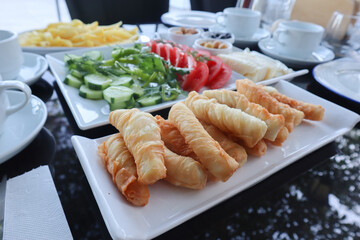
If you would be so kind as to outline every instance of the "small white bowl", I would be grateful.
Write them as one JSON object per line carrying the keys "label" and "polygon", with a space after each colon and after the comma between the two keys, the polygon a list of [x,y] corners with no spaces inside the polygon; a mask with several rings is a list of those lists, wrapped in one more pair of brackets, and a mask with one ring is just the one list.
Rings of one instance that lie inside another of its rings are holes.
{"label": "small white bowl", "polygon": [[[196,33],[194,34],[183,34],[175,33],[179,31],[180,31],[181,27],[172,27],[168,29],[168,35],[169,39],[177,43],[189,46],[191,47],[194,43],[195,41],[201,37],[202,30],[194,28],[196,31]],[[188,29],[190,28],[185,28]]]}
{"label": "small white bowl", "polygon": [[[235,35],[229,32],[213,32],[207,31],[209,32],[203,32],[201,35],[201,37],[207,39],[222,40],[230,42],[232,45],[235,41]],[[225,38],[223,38],[227,36],[229,37]]]}
{"label": "small white bowl", "polygon": [[[231,43],[227,41],[223,40],[205,39],[200,39],[196,40],[193,46],[194,49],[199,50],[204,50],[210,52],[211,55],[216,55],[224,53],[229,53],[232,51],[232,47],[233,47]],[[214,41],[218,41],[221,43],[226,45],[226,48],[213,48],[207,47],[200,45],[203,44],[205,42],[216,42]]]}

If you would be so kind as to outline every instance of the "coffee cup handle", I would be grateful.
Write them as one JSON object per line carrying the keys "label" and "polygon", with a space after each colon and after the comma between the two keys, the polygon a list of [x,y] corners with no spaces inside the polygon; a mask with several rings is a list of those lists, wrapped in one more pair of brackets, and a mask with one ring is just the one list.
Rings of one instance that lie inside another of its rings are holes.
{"label": "coffee cup handle", "polygon": [[17,111],[23,107],[24,107],[30,98],[32,93],[30,87],[26,84],[19,81],[3,81],[2,84],[2,88],[5,89],[12,89],[14,88],[22,91],[25,95],[25,101],[22,102],[15,105],[9,106],[6,110],[6,115],[9,115]]}
{"label": "coffee cup handle", "polygon": [[217,12],[216,15],[216,22],[220,25],[224,27],[225,27],[225,22],[224,20],[226,16],[223,12]]}
{"label": "coffee cup handle", "polygon": [[284,29],[276,29],[273,34],[273,39],[282,45],[284,45],[287,43],[282,41],[280,39],[281,34],[288,34],[288,30]]}

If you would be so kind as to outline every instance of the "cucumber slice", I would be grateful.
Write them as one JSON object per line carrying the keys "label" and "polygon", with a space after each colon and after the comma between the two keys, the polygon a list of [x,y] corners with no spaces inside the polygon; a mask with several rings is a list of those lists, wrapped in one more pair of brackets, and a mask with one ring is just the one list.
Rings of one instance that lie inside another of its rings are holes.
{"label": "cucumber slice", "polygon": [[80,96],[88,99],[97,100],[103,99],[103,91],[99,90],[94,90],[89,88],[85,85],[81,85],[80,89],[79,90],[79,94]]}
{"label": "cucumber slice", "polygon": [[112,81],[111,79],[103,75],[97,74],[89,74],[84,77],[85,84],[91,89],[96,90],[103,90],[109,87]]}
{"label": "cucumber slice", "polygon": [[133,93],[135,92],[131,89],[123,86],[112,86],[104,90],[104,99],[110,103],[118,103],[116,104],[124,103],[130,101],[133,97]]}
{"label": "cucumber slice", "polygon": [[161,102],[161,98],[162,99],[160,95],[154,95],[152,96],[146,96],[139,99],[136,101],[143,107],[155,105]]}
{"label": "cucumber slice", "polygon": [[117,109],[130,109],[135,107],[135,102],[134,98],[131,98],[129,101],[116,103],[109,103],[110,107],[110,111],[113,111]]}
{"label": "cucumber slice", "polygon": [[79,71],[75,69],[71,69],[70,74],[75,77],[79,79],[80,80],[82,80],[83,76],[83,74]]}
{"label": "cucumber slice", "polygon": [[115,76],[112,76],[111,79],[112,79],[112,83],[109,85],[114,86],[121,86],[130,87],[134,82],[132,77],[130,76],[123,76],[119,77]]}
{"label": "cucumber slice", "polygon": [[75,88],[81,88],[79,87],[83,84],[82,80],[81,80],[76,77],[72,75],[68,74],[64,80],[63,82],[68,85]]}
{"label": "cucumber slice", "polygon": [[95,61],[99,61],[103,60],[103,56],[101,52],[99,51],[90,51],[83,54],[84,57],[87,57]]}
{"label": "cucumber slice", "polygon": [[83,58],[82,57],[77,55],[71,54],[65,54],[64,57],[64,61],[66,64],[70,64],[70,62],[79,61]]}
{"label": "cucumber slice", "polygon": [[136,84],[133,84],[131,87],[131,88],[134,92],[134,98],[138,99],[138,98],[142,97],[145,93],[144,87],[143,89],[140,85]]}

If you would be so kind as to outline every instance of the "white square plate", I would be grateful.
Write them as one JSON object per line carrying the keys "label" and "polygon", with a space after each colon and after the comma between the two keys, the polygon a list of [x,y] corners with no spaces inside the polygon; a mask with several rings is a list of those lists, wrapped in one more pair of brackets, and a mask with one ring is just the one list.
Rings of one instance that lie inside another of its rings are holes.
{"label": "white square plate", "polygon": [[144,207],[135,207],[126,202],[113,183],[110,176],[105,169],[101,160],[97,154],[97,146],[108,138],[108,136],[97,139],[90,139],[78,136],[72,136],[72,142],[90,185],[112,239],[149,239],[157,236],[180,224],[261,181],[304,156],[332,141],[337,137],[342,135],[353,128],[360,119],[359,115],[310,93],[286,81],[281,81],[274,85],[282,93],[299,100],[322,105],[325,109],[325,115],[323,120],[318,122],[306,120],[294,129],[282,147],[268,146],[268,151],[263,157],[257,158],[249,157],[248,161],[242,168],[238,169],[227,182],[209,182],[203,190],[196,191],[173,186],[164,181],[160,181],[150,186],[150,197],[148,205]]}
{"label": "white square plate", "polygon": [[[73,115],[78,126],[82,130],[86,130],[108,124],[108,116],[110,111],[108,103],[104,100],[91,100],[80,97],[78,93],[78,89],[69,86],[63,83],[63,81],[67,74],[67,68],[66,68],[63,60],[65,54],[69,54],[70,52],[59,52],[46,55],[50,68],[63,95]],[[184,99],[184,97],[180,97],[176,100],[162,103],[152,106],[140,108],[140,110],[147,112],[152,112],[167,108]],[[110,59],[111,55],[112,47],[98,47],[96,48],[75,50],[70,53],[73,54],[80,55],[91,50],[96,50],[102,52],[104,55],[105,59]],[[235,80],[244,78],[244,76],[234,71],[233,72],[230,79],[226,85],[222,88],[229,89],[235,89]],[[279,78],[267,80],[266,82],[274,82],[273,80],[277,81],[280,79],[289,79],[307,73],[303,70],[299,71],[290,73]],[[130,47],[134,44],[125,44],[121,47]],[[201,89],[205,91],[205,88]]]}

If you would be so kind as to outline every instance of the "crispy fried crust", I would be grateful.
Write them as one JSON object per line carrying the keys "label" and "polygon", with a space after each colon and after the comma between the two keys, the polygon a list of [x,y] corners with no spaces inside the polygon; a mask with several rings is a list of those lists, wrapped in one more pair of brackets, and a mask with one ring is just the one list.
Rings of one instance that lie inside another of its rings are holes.
{"label": "crispy fried crust", "polygon": [[118,129],[120,133],[123,137],[126,145],[129,150],[134,157],[137,168],[138,180],[144,184],[152,184],[158,180],[166,177],[166,168],[164,162],[164,145],[161,139],[160,129],[156,122],[155,118],[151,114],[139,111],[138,109],[132,109],[130,110],[116,110],[111,112],[109,116],[109,122]]}
{"label": "crispy fried crust", "polygon": [[214,140],[205,130],[190,109],[189,110],[184,103],[180,102],[171,107],[169,114],[169,121],[173,123],[179,130],[181,134],[185,139],[186,143],[191,147],[200,160],[202,164],[213,176],[222,181],[226,181],[240,165],[222,149],[219,143]]}
{"label": "crispy fried crust", "polygon": [[106,168],[111,175],[114,183],[115,183],[118,189],[125,197],[129,202],[137,206],[143,206],[147,204],[150,195],[147,186],[138,182],[137,177],[135,161],[133,157],[127,148],[121,134],[115,134],[98,146],[98,153],[102,160]]}
{"label": "crispy fried crust", "polygon": [[189,107],[196,117],[206,122],[215,126],[221,130],[225,132],[233,134],[244,141],[245,144],[250,147],[254,146],[257,142],[263,138],[267,130],[265,122],[238,109],[231,108],[224,104],[217,103],[215,99],[210,99],[195,92],[190,92],[188,96],[185,101],[185,104]]}

